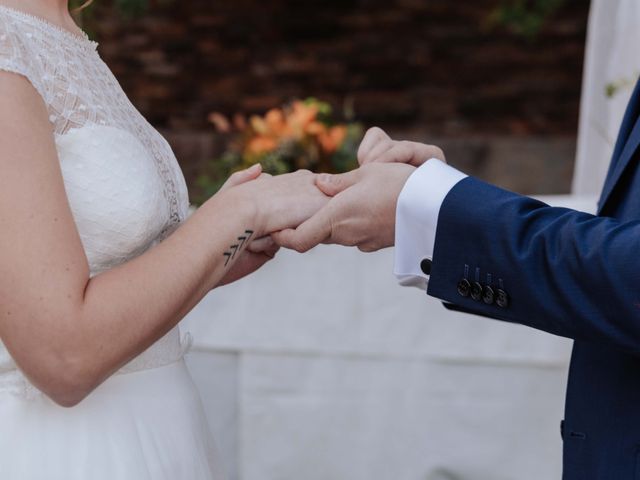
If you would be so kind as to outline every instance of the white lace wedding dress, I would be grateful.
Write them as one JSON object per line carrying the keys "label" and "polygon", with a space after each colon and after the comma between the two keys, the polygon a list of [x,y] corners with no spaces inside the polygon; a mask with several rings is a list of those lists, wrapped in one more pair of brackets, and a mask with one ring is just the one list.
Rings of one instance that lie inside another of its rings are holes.
{"label": "white lace wedding dress", "polygon": [[[184,178],[168,144],[144,119],[130,103],[107,66],[101,61],[94,42],[40,19],[0,5],[0,69],[26,77],[44,100],[50,116],[69,202],[94,276],[139,255],[170,234],[188,213],[188,198]],[[221,478],[201,403],[183,360],[186,342],[181,341],[179,330],[175,329],[109,379],[77,406],[69,409],[59,407],[33,387],[19,370],[4,346],[0,342],[0,480],[208,480]]]}

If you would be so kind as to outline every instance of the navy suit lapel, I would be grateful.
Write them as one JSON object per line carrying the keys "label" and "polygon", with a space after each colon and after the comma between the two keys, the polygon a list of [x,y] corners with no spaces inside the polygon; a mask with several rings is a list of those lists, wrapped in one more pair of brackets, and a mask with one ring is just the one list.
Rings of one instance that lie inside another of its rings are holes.
{"label": "navy suit lapel", "polygon": [[626,110],[617,139],[608,173],[598,205],[599,212],[601,212],[637,149],[640,145],[640,79],[637,83]]}

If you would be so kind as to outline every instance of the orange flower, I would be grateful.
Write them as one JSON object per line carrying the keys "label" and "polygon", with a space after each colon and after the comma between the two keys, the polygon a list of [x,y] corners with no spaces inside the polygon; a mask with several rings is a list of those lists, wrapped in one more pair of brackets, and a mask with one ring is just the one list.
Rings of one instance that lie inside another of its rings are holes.
{"label": "orange flower", "polygon": [[279,109],[270,109],[265,116],[265,122],[270,132],[275,135],[282,135],[286,132],[287,128],[284,113]]}
{"label": "orange flower", "polygon": [[315,121],[318,113],[318,107],[314,105],[307,105],[300,101],[295,101],[287,118],[287,122],[298,135],[302,134],[309,123]]}
{"label": "orange flower", "polygon": [[256,133],[260,135],[264,135],[268,133],[268,126],[265,120],[261,117],[257,115],[252,115],[249,120],[252,128]]}
{"label": "orange flower", "polygon": [[247,127],[247,123],[246,118],[243,114],[237,113],[233,115],[233,126],[238,130],[242,131],[246,129]]}
{"label": "orange flower", "polygon": [[316,121],[312,121],[304,127],[304,132],[309,135],[317,136],[327,133],[327,127],[321,123]]}
{"label": "orange flower", "polygon": [[347,128],[344,126],[336,126],[329,129],[328,131],[323,133],[318,136],[318,140],[324,152],[329,154],[333,153],[341,146],[345,139],[347,134]]}
{"label": "orange flower", "polygon": [[209,122],[213,124],[218,131],[224,133],[229,133],[231,129],[230,123],[227,117],[218,112],[212,112],[208,117]]}
{"label": "orange flower", "polygon": [[271,137],[259,135],[251,139],[247,144],[246,151],[248,154],[259,155],[263,154],[268,153],[276,149],[278,145],[275,139]]}

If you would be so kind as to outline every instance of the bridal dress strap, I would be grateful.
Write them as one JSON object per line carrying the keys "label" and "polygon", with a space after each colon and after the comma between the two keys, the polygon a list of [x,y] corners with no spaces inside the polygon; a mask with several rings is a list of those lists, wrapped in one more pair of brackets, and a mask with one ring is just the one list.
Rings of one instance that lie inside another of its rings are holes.
{"label": "bridal dress strap", "polygon": [[41,96],[46,104],[46,100],[47,93],[44,84],[46,75],[42,63],[32,49],[34,45],[30,41],[34,40],[34,32],[26,32],[22,36],[19,31],[19,26],[15,22],[11,21],[11,16],[7,14],[5,7],[0,6],[0,70],[18,74],[24,76],[31,83]]}

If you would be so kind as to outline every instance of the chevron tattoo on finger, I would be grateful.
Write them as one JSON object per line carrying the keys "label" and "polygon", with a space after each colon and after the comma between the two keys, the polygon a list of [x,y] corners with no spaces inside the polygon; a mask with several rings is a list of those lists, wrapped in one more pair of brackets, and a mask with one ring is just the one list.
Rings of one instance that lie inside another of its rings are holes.
{"label": "chevron tattoo on finger", "polygon": [[225,262],[224,266],[227,267],[230,261],[234,259],[238,251],[242,250],[243,246],[248,242],[249,242],[254,233],[253,230],[246,229],[242,235],[237,238],[238,243],[235,243],[230,246],[228,251],[224,252]]}

